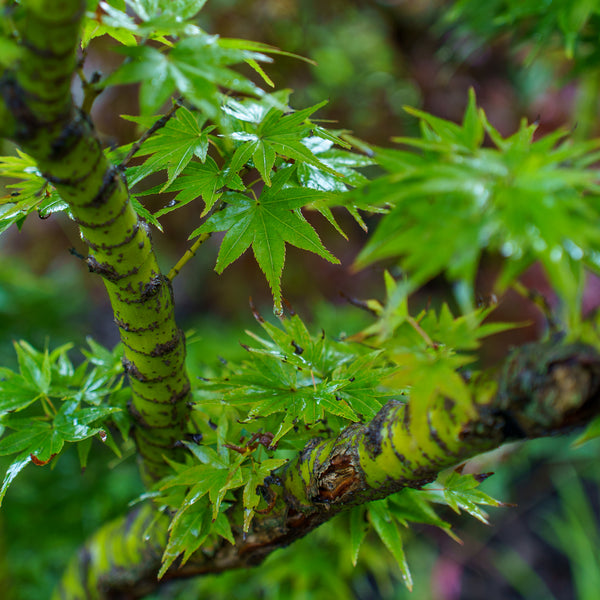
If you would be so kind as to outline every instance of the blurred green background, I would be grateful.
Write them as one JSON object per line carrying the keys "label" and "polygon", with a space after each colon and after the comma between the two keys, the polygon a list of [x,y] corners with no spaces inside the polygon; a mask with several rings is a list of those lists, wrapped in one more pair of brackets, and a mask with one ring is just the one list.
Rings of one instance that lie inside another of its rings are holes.
{"label": "blurred green background", "polygon": [[[540,133],[577,125],[581,137],[597,131],[598,70],[594,42],[588,40],[570,57],[559,35],[551,34],[540,47],[538,32],[539,15],[513,25],[490,23],[490,14],[471,12],[451,23],[444,20],[454,3],[431,0],[209,0],[199,19],[202,27],[211,32],[266,42],[314,60],[317,66],[282,56],[267,70],[278,87],[293,88],[292,104],[296,109],[330,98],[319,116],[374,144],[389,144],[389,137],[414,133],[415,123],[402,111],[403,104],[415,105],[444,118],[460,120],[471,86],[492,123],[505,135],[514,130],[521,117],[540,121]],[[571,438],[535,441],[525,447],[511,446],[479,459],[470,469],[497,472],[486,483],[485,491],[517,507],[493,510],[492,526],[444,515],[455,522],[462,546],[429,527],[407,531],[407,553],[416,583],[412,596],[404,589],[392,559],[383,548],[367,547],[360,556],[362,564],[354,571],[347,553],[348,528],[343,516],[288,549],[270,557],[264,570],[245,571],[167,587],[154,598],[319,599],[326,598],[450,600],[515,599],[596,600],[600,586],[597,442],[573,450]],[[8,492],[0,517],[0,596],[5,600],[46,599],[65,564],[80,542],[106,519],[119,514],[142,490],[133,457],[118,460],[96,441],[87,471],[82,473],[74,451],[47,467],[28,467]],[[80,347],[88,334],[110,347],[118,338],[102,285],[69,250],[72,246],[84,253],[73,223],[56,215],[45,221],[30,217],[19,230],[6,231],[0,239],[0,357],[2,365],[15,366],[12,340],[23,338],[40,347],[72,341]],[[211,241],[174,281],[180,323],[194,333],[188,360],[195,367],[239,356],[245,328],[254,328],[247,298],[251,295],[264,314],[270,311],[268,286],[248,255],[219,277],[212,271],[219,241]],[[283,282],[286,299],[308,320],[331,335],[352,334],[367,322],[369,316],[348,305],[339,294],[360,298],[382,297],[382,267],[354,274],[349,268],[365,236],[352,221],[339,215],[351,240],[346,242],[321,224],[325,245],[343,261],[339,268],[290,250]],[[135,88],[111,90],[99,98],[92,114],[107,143],[127,143],[135,135],[131,124],[118,118],[136,111]],[[483,350],[488,362],[500,359],[510,346],[538,336],[545,324],[535,308],[509,295],[500,302],[499,319],[531,321],[531,326],[493,338]],[[169,269],[185,250],[191,217],[181,210],[164,220],[165,234],[153,233],[164,268]],[[93,44],[86,69],[108,72],[118,59],[107,40],[100,39]],[[444,281],[434,281],[413,301],[417,303],[449,293]],[[494,260],[483,263],[479,284],[482,297],[490,291],[494,275]],[[536,269],[525,274],[524,283],[551,295]],[[599,301],[593,287],[586,307],[591,310]],[[526,16],[532,1],[519,4]]]}

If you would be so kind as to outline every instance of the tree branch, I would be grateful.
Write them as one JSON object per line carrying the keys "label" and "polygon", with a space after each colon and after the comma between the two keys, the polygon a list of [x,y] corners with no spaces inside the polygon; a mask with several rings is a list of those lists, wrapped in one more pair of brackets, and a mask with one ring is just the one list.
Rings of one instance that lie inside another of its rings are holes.
{"label": "tree branch", "polygon": [[[497,394],[483,400],[474,399],[467,418],[460,419],[449,404],[451,419],[443,421],[440,415],[430,414],[425,428],[411,418],[410,404],[390,401],[369,424],[353,424],[334,439],[312,439],[292,463],[285,466],[270,487],[270,493],[277,496],[271,512],[256,515],[249,533],[243,536],[241,525],[241,502],[230,509],[236,545],[223,542],[213,547],[202,547],[184,566],[178,567],[176,562],[161,581],[257,565],[272,552],[302,537],[346,508],[381,498],[407,487],[418,488],[435,480],[440,471],[506,442],[564,433],[584,424],[600,412],[600,354],[592,347],[580,344],[562,346],[551,343],[526,345],[508,358],[498,379]],[[145,595],[161,584],[156,579],[166,538],[168,516],[158,513],[152,518],[152,508],[147,505],[108,525],[93,537],[71,564],[53,600],[68,600],[79,598],[134,600]]]}
{"label": "tree branch", "polygon": [[175,322],[170,283],[160,271],[153,251],[149,230],[139,219],[129,200],[127,185],[120,170],[106,159],[89,117],[74,106],[70,90],[71,79],[76,67],[80,23],[86,3],[79,0],[31,0],[20,5],[14,18],[23,52],[14,70],[7,70],[0,82],[1,97],[0,112],[9,112],[15,124],[13,140],[36,161],[42,173],[68,204],[91,253],[86,260],[90,270],[104,279],[124,347],[124,365],[134,394],[130,409],[134,422],[133,434],[142,460],[142,473],[147,482],[161,478],[169,468],[164,457],[175,459],[183,450],[176,448],[176,442],[183,438],[189,412],[188,401],[190,386],[185,367],[185,339]]}

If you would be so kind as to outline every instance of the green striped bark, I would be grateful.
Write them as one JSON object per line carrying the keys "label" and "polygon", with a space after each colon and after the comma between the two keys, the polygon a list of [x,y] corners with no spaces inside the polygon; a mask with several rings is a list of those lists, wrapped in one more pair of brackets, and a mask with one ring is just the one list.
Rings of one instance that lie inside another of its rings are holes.
{"label": "green striped bark", "polygon": [[142,461],[142,471],[147,482],[164,476],[168,468],[165,457],[175,458],[179,452],[175,443],[184,436],[188,412],[189,381],[185,369],[185,339],[175,322],[170,282],[161,273],[154,254],[148,229],[140,221],[129,200],[127,185],[119,168],[107,160],[89,118],[74,106],[70,90],[71,81],[76,65],[80,23],[86,3],[78,0],[22,2],[15,16],[23,51],[22,58],[14,70],[5,73],[0,84],[3,101],[0,116],[7,111],[13,116],[1,125],[3,132],[12,133],[13,140],[35,159],[45,178],[52,183],[69,206],[90,251],[87,261],[90,270],[100,275],[105,283],[124,347],[124,364],[132,388],[133,398],[130,409],[135,424],[133,432]]}
{"label": "green striped bark", "polygon": [[[427,427],[420,427],[410,417],[410,403],[389,402],[369,424],[351,426],[335,438],[312,440],[294,461],[281,470],[269,490],[277,499],[273,508],[266,514],[257,514],[247,535],[241,531],[242,508],[236,504],[229,513],[236,544],[224,543],[218,547],[200,549],[182,568],[175,562],[161,582],[256,565],[274,550],[287,546],[346,508],[381,498],[407,487],[417,488],[434,480],[441,471],[504,442],[562,433],[585,423],[600,412],[600,355],[593,348],[581,345],[559,346],[549,343],[526,346],[509,359],[500,378],[496,395],[483,401],[473,400],[469,418],[452,418],[450,424],[431,414]],[[93,537],[71,564],[52,600],[107,599],[133,600],[142,597],[161,584],[156,578],[160,565],[161,544],[165,544],[167,519],[163,514],[146,530],[152,511],[149,506],[107,526]],[[146,540],[138,538],[141,530],[146,531]]]}

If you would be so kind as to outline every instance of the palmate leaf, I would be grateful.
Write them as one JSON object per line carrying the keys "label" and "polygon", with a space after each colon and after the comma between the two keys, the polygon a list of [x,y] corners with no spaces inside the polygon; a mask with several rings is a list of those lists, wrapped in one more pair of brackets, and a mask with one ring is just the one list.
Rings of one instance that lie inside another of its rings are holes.
{"label": "palmate leaf", "polygon": [[276,311],[281,312],[281,278],[285,257],[285,245],[290,244],[299,248],[313,252],[333,263],[340,263],[323,245],[316,232],[303,216],[300,209],[307,204],[323,197],[323,193],[316,190],[297,187],[284,187],[293,172],[293,167],[280,170],[273,178],[271,188],[265,188],[257,200],[236,192],[228,192],[223,197],[227,204],[225,209],[211,216],[208,221],[191,234],[190,239],[203,233],[219,231],[227,232],[221,244],[215,269],[219,273],[236,260],[250,247],[271,288]]}
{"label": "palmate leaf", "polygon": [[[238,365],[229,365],[221,378],[205,381],[200,387],[241,411],[237,419],[247,423],[255,419],[260,427],[274,434],[273,445],[283,438],[288,443],[291,436],[300,443],[312,435],[310,430],[321,418],[339,426],[374,417],[390,393],[380,386],[388,371],[379,351],[370,351],[362,345],[332,340],[322,333],[316,336],[310,334],[298,315],[282,319],[283,329],[258,318],[269,338],[263,338],[250,334],[262,347],[245,347],[248,351],[248,358]],[[292,435],[290,431],[299,423],[304,423],[307,427]],[[246,418],[241,410],[246,409]]]}
{"label": "palmate leaf", "polygon": [[137,44],[137,38],[147,38],[167,42],[165,36],[169,36],[185,34],[192,35],[200,31],[198,27],[191,20],[199,12],[207,0],[111,0],[98,2],[96,12],[88,12],[81,43],[85,48],[93,38],[106,34],[123,44],[132,46]]}
{"label": "palmate leaf", "polygon": [[[375,158],[389,173],[346,196],[355,207],[377,204],[391,208],[357,259],[357,266],[362,267],[384,258],[397,257],[406,273],[411,290],[442,273],[468,291],[459,299],[464,310],[473,308],[473,283],[482,251],[489,250],[505,257],[498,286],[503,289],[536,260],[540,261],[557,292],[565,299],[575,319],[582,282],[582,264],[599,271],[600,234],[595,224],[600,216],[598,173],[588,167],[597,157],[598,141],[573,144],[565,133],[560,132],[534,140],[535,127],[524,123],[514,135],[504,138],[490,125],[482,111],[477,111],[473,93],[462,124],[458,125],[415,110],[409,111],[421,120],[421,138],[398,138],[398,142],[417,149],[420,154],[403,150],[377,150]],[[495,148],[483,147],[484,131],[491,139]]]}
{"label": "palmate leaf", "polygon": [[116,49],[130,58],[106,79],[104,86],[141,82],[140,95],[140,108],[143,115],[156,113],[176,90],[186,100],[204,112],[209,118],[218,119],[222,100],[221,88],[257,97],[264,96],[264,91],[246,78],[229,67],[251,59],[257,61],[270,61],[266,55],[232,47],[222,44],[218,36],[211,36],[199,31],[195,35],[181,39],[164,52],[152,46],[127,46]]}
{"label": "palmate leaf", "polygon": [[28,155],[17,149],[17,155],[0,157],[0,176],[9,179],[17,179],[17,182],[6,184],[7,190],[12,190],[9,194],[0,198],[0,232],[4,231],[13,224],[20,224],[25,217],[36,210],[41,217],[46,217],[55,212],[65,211],[70,215],[67,204],[60,197],[53,186],[46,181],[40,172],[34,160]]}
{"label": "palmate leaf", "polygon": [[[157,219],[166,214],[182,207],[201,197],[204,202],[204,207],[201,216],[206,215],[221,196],[225,188],[232,190],[244,191],[245,187],[240,177],[227,168],[220,168],[211,156],[207,156],[204,163],[193,161],[188,164],[180,175],[170,186],[168,192],[177,192],[168,204],[154,213],[152,218]],[[164,186],[160,185],[136,194],[137,197],[160,193]]]}
{"label": "palmate leaf", "polygon": [[431,501],[447,505],[457,513],[463,510],[488,525],[488,516],[479,506],[484,505],[499,507],[507,505],[491,497],[477,488],[480,484],[489,474],[482,476],[470,474],[461,474],[459,469],[443,474],[430,489],[426,487],[423,491],[427,493]]}
{"label": "palmate leaf", "polygon": [[[86,465],[90,438],[96,436],[120,456],[120,452],[108,430],[108,426],[122,411],[128,399],[128,390],[121,390],[121,379],[122,367],[119,349],[114,354],[90,339],[90,349],[87,353],[88,359],[75,368],[67,354],[72,345],[66,344],[51,351],[46,349],[42,352],[22,341],[15,344],[19,368],[18,373],[2,367],[0,374],[0,455],[16,455],[6,474],[0,496],[0,501],[8,486],[20,471],[31,462],[39,466],[45,465],[61,452],[66,443],[86,443],[79,453],[82,467]],[[119,422],[119,429],[127,431],[131,425]]]}
{"label": "palmate leaf", "polygon": [[[166,190],[186,167],[193,157],[197,157],[202,162],[206,161],[209,142],[208,135],[214,126],[203,128],[206,118],[198,114],[193,113],[185,107],[181,106],[177,111],[176,117],[169,120],[165,126],[161,128],[142,144],[135,156],[142,156],[151,155],[145,160],[144,164],[136,169],[134,177],[129,178],[128,184],[132,186],[151,174],[166,168],[167,172],[167,182],[161,187],[160,191]],[[141,120],[137,117],[124,115],[123,118],[136,122]]]}
{"label": "palmate leaf", "polygon": [[243,142],[237,148],[231,160],[230,168],[236,172],[251,160],[266,184],[271,186],[271,172],[277,156],[304,164],[312,165],[329,174],[340,176],[334,169],[317,158],[306,141],[312,134],[314,127],[307,119],[326,103],[324,102],[287,115],[280,109],[274,106],[265,112],[255,105],[244,105],[235,101],[225,108],[229,115],[238,119],[238,128],[229,134],[231,139]]}

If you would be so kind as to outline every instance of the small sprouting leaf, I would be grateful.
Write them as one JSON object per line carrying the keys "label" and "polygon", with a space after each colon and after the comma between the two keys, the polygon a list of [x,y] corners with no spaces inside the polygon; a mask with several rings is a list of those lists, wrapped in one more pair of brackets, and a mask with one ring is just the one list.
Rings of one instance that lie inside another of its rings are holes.
{"label": "small sprouting leaf", "polygon": [[481,479],[472,474],[461,474],[455,470],[454,471],[437,481],[435,489],[427,490],[433,501],[442,503],[447,505],[457,513],[462,509],[484,523],[488,524],[488,515],[478,506],[482,504],[496,507],[504,506],[504,504],[478,489]]}

